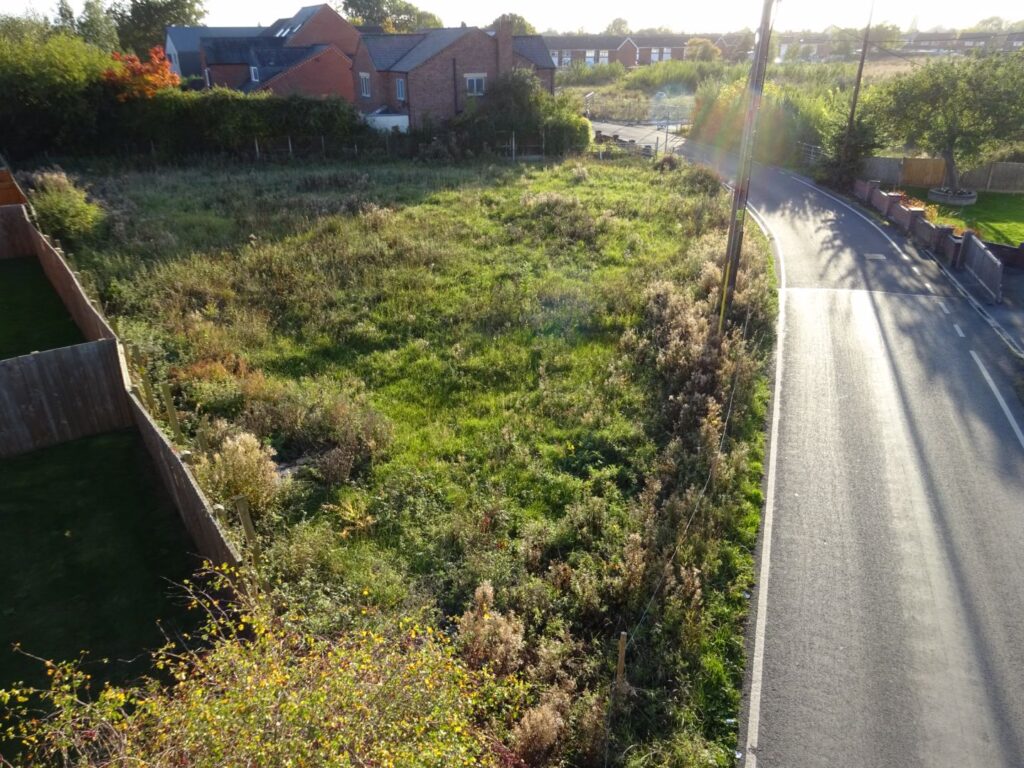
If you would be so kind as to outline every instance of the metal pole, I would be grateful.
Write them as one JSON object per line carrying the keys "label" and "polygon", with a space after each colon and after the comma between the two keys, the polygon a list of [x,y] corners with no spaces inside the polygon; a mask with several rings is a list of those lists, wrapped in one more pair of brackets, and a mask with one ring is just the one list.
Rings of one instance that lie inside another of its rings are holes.
{"label": "metal pole", "polygon": [[733,198],[725,263],[720,291],[720,304],[718,328],[719,335],[723,334],[725,318],[733,298],[741,250],[752,164],[752,157],[757,117],[766,75],[769,51],[769,44],[775,0],[764,0],[761,24],[758,34],[756,51],[748,85],[748,102]]}
{"label": "metal pole", "polygon": [[874,4],[873,0],[869,13],[869,17],[864,35],[858,69],[853,92],[845,137],[842,152],[843,165],[849,160],[849,153],[855,121],[855,117],[866,57],[869,44],[869,37],[873,16]]}

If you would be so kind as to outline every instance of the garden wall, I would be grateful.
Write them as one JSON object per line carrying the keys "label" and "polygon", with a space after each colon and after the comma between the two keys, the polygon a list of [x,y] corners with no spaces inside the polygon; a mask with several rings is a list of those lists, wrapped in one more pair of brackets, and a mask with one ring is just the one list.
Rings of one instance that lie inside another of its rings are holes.
{"label": "garden wall", "polygon": [[83,437],[130,427],[133,423],[125,385],[126,377],[115,340],[107,339],[21,356],[0,361],[0,459]]}

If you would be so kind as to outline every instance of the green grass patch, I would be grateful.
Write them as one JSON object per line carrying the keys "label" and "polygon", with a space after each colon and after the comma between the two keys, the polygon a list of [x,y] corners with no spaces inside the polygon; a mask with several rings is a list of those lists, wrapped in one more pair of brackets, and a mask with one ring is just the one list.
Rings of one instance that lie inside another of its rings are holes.
{"label": "green grass patch", "polygon": [[0,259],[0,359],[82,343],[84,339],[67,310],[50,284],[37,259],[32,257]]}
{"label": "green grass patch", "polygon": [[[986,192],[978,192],[978,200],[974,205],[960,207],[927,203],[928,208],[934,209],[934,215],[930,218],[936,223],[954,227],[959,230],[970,229],[979,234],[984,240],[1016,246],[1024,242],[1024,194],[1017,194]],[[907,192],[920,200],[927,201],[927,188],[907,188]]]}
{"label": "green grass patch", "polygon": [[162,489],[138,433],[131,431],[90,437],[0,461],[0,563],[0,595],[0,687],[21,680],[37,685],[46,684],[42,663],[12,650],[16,642],[28,654],[55,660],[74,659],[88,651],[85,669],[97,679],[121,679],[147,671],[146,651],[164,644],[157,621],[162,621],[170,634],[183,620],[183,607],[175,602],[171,580],[186,579],[196,564],[187,554],[193,549],[177,513]]}

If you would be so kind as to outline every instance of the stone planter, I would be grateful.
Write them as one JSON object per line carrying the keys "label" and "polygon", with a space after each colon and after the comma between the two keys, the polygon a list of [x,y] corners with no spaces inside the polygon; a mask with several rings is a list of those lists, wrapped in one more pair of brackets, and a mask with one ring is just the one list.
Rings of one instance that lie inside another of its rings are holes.
{"label": "stone planter", "polygon": [[928,193],[928,200],[934,202],[956,206],[966,206],[976,203],[977,199],[977,191],[963,190],[953,191],[947,188],[931,188]]}

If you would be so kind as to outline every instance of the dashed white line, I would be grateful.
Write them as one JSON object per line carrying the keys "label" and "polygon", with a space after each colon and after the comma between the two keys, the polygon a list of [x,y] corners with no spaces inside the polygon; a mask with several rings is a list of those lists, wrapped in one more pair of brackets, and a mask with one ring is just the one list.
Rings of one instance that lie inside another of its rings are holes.
{"label": "dashed white line", "polygon": [[971,350],[970,353],[980,370],[983,376],[996,398],[1000,406],[1019,442],[1022,448],[1024,448],[1024,433],[1021,429],[1009,408],[1006,402],[996,387],[992,378],[975,351]]}
{"label": "dashed white line", "polygon": [[925,283],[925,288],[930,292],[934,293],[934,289],[932,285],[930,283],[926,282]]}
{"label": "dashed white line", "polygon": [[961,328],[958,324],[954,324],[954,327],[956,332],[960,338],[965,338],[965,334]]}
{"label": "dashed white line", "polygon": [[919,274],[920,274],[920,271],[918,267],[916,266],[912,266],[911,268],[914,273]]}
{"label": "dashed white line", "polygon": [[950,311],[944,301],[940,301],[939,303],[942,310],[946,315],[950,314]]}

